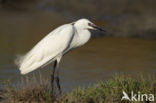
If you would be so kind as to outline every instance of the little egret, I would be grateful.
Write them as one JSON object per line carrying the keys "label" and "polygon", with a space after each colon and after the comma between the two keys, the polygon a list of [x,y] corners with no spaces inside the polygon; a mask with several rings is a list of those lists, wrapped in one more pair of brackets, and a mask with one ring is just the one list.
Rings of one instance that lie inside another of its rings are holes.
{"label": "little egret", "polygon": [[51,76],[51,80],[52,90],[53,88],[53,83],[54,79],[56,80],[57,88],[58,86],[59,91],[61,91],[60,85],[59,82],[59,77],[58,68],[57,70],[56,78],[55,78],[54,78],[55,70],[58,66],[61,59],[63,55],[72,49],[79,47],[83,45],[89,40],[91,36],[91,32],[88,30],[97,30],[104,31],[103,29],[97,26],[87,19],[81,19],[74,22],[67,24],[65,24],[57,28],[51,32],[46,36],[36,45],[24,56],[16,60],[16,64],[18,65],[20,71],[23,75],[33,71],[50,63],[54,61],[53,71]]}

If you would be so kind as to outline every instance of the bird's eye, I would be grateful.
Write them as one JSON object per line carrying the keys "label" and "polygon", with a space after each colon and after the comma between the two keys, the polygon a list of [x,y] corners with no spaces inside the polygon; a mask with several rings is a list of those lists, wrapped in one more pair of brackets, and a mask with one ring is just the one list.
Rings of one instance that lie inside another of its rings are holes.
{"label": "bird's eye", "polygon": [[89,23],[87,24],[90,26],[93,24]]}
{"label": "bird's eye", "polygon": [[72,22],[74,23],[70,23],[73,25],[75,25],[75,22]]}

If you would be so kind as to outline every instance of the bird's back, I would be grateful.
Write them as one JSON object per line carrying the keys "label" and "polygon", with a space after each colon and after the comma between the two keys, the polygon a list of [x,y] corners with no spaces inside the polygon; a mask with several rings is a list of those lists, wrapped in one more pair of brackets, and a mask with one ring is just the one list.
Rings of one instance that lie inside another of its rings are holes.
{"label": "bird's back", "polygon": [[25,74],[30,72],[36,69],[57,59],[57,56],[63,55],[62,53],[67,49],[68,49],[72,40],[74,36],[74,27],[70,24],[66,24],[64,25],[59,27],[54,30],[45,37],[36,45],[24,56],[20,59],[19,58],[18,65],[20,70],[22,74]]}

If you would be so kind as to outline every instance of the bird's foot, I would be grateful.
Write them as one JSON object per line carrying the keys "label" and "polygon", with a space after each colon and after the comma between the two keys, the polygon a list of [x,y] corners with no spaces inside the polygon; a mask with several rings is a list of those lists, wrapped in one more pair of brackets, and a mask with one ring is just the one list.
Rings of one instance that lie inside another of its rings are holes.
{"label": "bird's foot", "polygon": [[57,87],[59,91],[60,94],[62,94],[62,90],[61,89],[59,77],[56,77],[56,81]]}

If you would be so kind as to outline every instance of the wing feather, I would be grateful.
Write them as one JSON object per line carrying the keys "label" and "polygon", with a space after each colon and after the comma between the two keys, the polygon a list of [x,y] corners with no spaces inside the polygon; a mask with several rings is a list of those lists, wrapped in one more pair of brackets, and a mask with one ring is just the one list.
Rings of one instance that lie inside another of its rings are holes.
{"label": "wing feather", "polygon": [[21,72],[21,74],[26,74],[40,67],[49,62],[53,62],[56,57],[56,56],[61,54],[65,50],[68,48],[73,38],[74,34],[74,29],[72,25],[70,24],[66,24],[57,28],[53,31],[50,33],[40,41],[37,45],[32,48],[32,50],[25,55],[22,59],[20,58],[19,64],[19,68]]}

